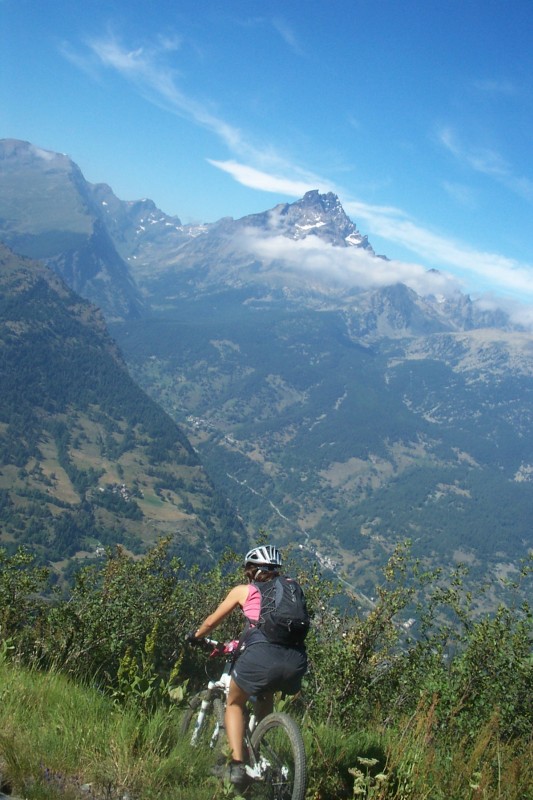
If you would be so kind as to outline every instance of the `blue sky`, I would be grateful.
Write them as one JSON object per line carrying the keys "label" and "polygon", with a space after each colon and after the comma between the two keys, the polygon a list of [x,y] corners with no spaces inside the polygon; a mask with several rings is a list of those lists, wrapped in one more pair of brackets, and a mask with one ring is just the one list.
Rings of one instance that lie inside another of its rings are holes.
{"label": "blue sky", "polygon": [[0,137],[24,139],[46,149],[67,153],[91,182],[107,182],[122,200],[150,197],[166,213],[178,215],[183,222],[212,222],[226,215],[236,218],[300,198],[309,188],[337,192],[348,215],[378,251],[401,263],[439,269],[453,276],[471,296],[490,293],[504,302],[522,301],[533,314],[533,1],[529,0],[262,0],[137,1],[101,0],[0,0]]}

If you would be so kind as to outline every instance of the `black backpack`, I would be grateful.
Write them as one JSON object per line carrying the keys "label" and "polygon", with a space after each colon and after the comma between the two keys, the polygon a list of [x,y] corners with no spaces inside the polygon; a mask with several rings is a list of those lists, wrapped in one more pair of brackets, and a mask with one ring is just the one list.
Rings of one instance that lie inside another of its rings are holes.
{"label": "black backpack", "polygon": [[303,590],[298,582],[283,575],[265,582],[253,582],[261,594],[261,608],[259,621],[255,625],[265,636],[269,642],[289,646],[303,645],[310,626],[310,619]]}

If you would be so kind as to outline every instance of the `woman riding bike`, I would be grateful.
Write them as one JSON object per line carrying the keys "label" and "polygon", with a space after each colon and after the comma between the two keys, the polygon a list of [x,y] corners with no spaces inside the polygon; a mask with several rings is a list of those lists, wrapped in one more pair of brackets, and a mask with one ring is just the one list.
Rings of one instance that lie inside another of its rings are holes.
{"label": "woman riding bike", "polygon": [[259,720],[271,712],[273,707],[273,695],[276,690],[289,694],[298,693],[307,667],[307,658],[304,645],[288,646],[269,642],[261,628],[256,626],[260,619],[262,594],[257,584],[273,580],[279,576],[282,563],[280,554],[276,547],[268,545],[254,548],[247,553],[244,560],[244,572],[247,582],[234,587],[213,613],[206,618],[196,631],[188,637],[190,643],[207,636],[237,607],[241,608],[250,625],[242,639],[238,659],[233,668],[225,715],[225,730],[232,753],[232,762],[219,774],[238,786],[246,781],[243,746],[245,720],[244,709],[250,695],[255,698],[255,713]]}

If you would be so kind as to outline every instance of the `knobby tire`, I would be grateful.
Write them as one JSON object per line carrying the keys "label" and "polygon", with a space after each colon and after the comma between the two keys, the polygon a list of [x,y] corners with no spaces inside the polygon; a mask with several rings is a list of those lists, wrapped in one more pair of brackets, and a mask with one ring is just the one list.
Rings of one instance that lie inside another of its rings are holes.
{"label": "knobby tire", "polygon": [[251,736],[251,744],[255,760],[265,769],[264,781],[252,781],[247,791],[247,797],[269,800],[305,800],[307,775],[305,749],[300,729],[294,720],[285,713],[274,712],[263,719],[257,726]]}

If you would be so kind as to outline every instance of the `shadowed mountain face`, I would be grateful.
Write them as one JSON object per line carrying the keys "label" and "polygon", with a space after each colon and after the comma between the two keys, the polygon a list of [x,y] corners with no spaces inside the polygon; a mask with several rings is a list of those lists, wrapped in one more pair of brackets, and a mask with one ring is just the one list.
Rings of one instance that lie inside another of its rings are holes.
{"label": "shadowed mountain face", "polygon": [[229,540],[241,545],[245,532],[214,488],[186,437],[162,410],[132,380],[114,341],[110,338],[100,311],[73,293],[56,274],[39,263],[17,256],[0,244],[0,543],[10,546],[25,544],[35,547],[47,561],[61,562],[73,556],[90,557],[102,545],[121,543],[136,553],[162,536],[171,536],[174,551],[185,557],[207,557],[207,553],[221,550]]}
{"label": "shadowed mountain face", "polygon": [[0,145],[0,240],[22,255],[42,260],[58,272],[72,289],[101,307],[110,319],[138,317],[143,305],[141,296],[100,217],[98,205],[94,203],[91,188],[78,168],[67,156],[43,150],[28,143],[14,140],[1,140]]}
{"label": "shadowed mountain face", "polygon": [[[377,255],[332,194],[307,193],[301,200],[236,220],[226,218],[209,225],[188,226],[158,210],[150,200],[123,202],[105,185],[82,184],[85,199],[63,228],[79,236],[90,217],[92,230],[109,242],[144,304],[141,316],[128,319],[101,304],[135,380],[183,427],[222,494],[229,496],[252,536],[260,527],[269,530],[281,543],[291,541],[317,552],[323,563],[340,571],[358,588],[371,594],[378,568],[397,541],[410,537],[415,553],[430,565],[466,560],[476,576],[503,578],[515,574],[519,560],[533,545],[529,521],[533,500],[533,336],[513,326],[504,311],[485,309],[448,285],[434,270],[421,275],[418,289],[402,284],[395,264]],[[71,284],[94,281],[94,271],[57,250],[52,263]],[[12,242],[25,234],[21,216],[0,214]],[[65,207],[64,183],[46,188]],[[62,227],[42,220],[39,236]],[[20,183],[18,204],[22,208],[29,187]]]}

